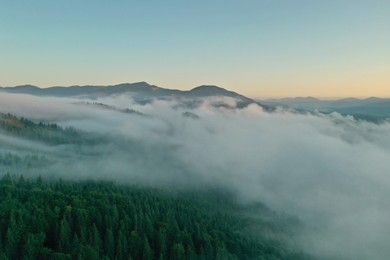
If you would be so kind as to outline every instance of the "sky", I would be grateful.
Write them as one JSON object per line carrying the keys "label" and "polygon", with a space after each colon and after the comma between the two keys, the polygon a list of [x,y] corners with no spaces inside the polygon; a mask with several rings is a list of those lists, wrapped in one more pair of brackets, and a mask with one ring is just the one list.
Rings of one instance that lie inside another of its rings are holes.
{"label": "sky", "polygon": [[110,1],[74,0],[62,1],[42,0],[38,1],[16,0],[1,0],[0,17],[0,86],[6,87],[27,84],[33,84],[41,87],[79,85],[111,85],[120,83],[144,81],[161,87],[187,90],[203,84],[217,85],[251,97],[285,97],[290,96],[339,97],[390,97],[390,0],[331,0],[327,1],[305,0],[212,0],[185,1],[181,0]]}

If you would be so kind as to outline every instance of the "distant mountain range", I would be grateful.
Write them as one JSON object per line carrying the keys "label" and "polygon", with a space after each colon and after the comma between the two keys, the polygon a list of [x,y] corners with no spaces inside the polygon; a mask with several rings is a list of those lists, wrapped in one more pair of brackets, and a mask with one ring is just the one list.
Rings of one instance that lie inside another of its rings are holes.
{"label": "distant mountain range", "polygon": [[171,98],[189,98],[187,99],[201,98],[217,96],[234,98],[237,102],[237,107],[244,107],[252,103],[259,103],[254,100],[226,89],[210,85],[204,85],[191,89],[193,90],[186,91],[161,88],[144,82],[139,82],[135,83],[127,83],[109,86],[80,86],[58,87],[41,88],[31,85],[25,85],[13,87],[0,88],[0,92],[24,94],[39,96],[68,97],[86,97],[94,99],[101,97],[125,94],[132,94],[133,99],[140,103],[147,103],[156,98],[162,99]]}
{"label": "distant mountain range", "polygon": [[[144,82],[139,82],[135,83],[126,83],[108,86],[78,86],[41,88],[31,85],[25,85],[13,87],[0,87],[0,92],[35,95],[36,96],[71,97],[83,97],[93,99],[104,97],[126,94],[131,94],[133,100],[141,104],[145,104],[157,99],[171,99],[180,100],[179,105],[188,108],[193,108],[200,104],[204,98],[215,97],[223,97],[232,98],[237,102],[235,107],[242,108],[250,104],[255,103],[262,107],[267,111],[272,111],[277,107],[289,108],[297,111],[306,112],[315,112],[328,113],[337,112],[344,115],[351,115],[358,119],[363,119],[375,122],[379,122],[390,119],[390,99],[373,97],[365,99],[348,98],[336,100],[323,100],[312,97],[303,97],[259,100],[255,100],[217,86],[209,85],[203,85],[192,89],[188,91],[161,88]],[[212,105],[219,107],[225,107],[230,108],[228,103],[215,101]]]}
{"label": "distant mountain range", "polygon": [[353,115],[355,118],[378,122],[390,118],[390,98],[380,98],[374,97],[363,99],[351,98],[347,98],[335,100],[323,100],[312,97],[298,97],[296,98],[289,98],[275,99],[259,100],[262,104],[274,107],[285,107],[303,111],[311,111],[309,112],[318,111],[324,113],[328,113],[337,112],[344,115]]}

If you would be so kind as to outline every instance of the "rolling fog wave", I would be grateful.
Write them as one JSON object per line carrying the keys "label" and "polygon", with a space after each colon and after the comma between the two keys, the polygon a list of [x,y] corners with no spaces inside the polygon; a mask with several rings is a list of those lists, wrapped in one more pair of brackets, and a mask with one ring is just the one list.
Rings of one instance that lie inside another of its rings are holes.
{"label": "rolling fog wave", "polygon": [[[58,149],[56,157],[57,163],[47,168],[53,175],[68,178],[95,178],[134,182],[156,186],[172,184],[188,188],[198,185],[216,185],[233,190],[243,203],[257,201],[267,204],[270,208],[297,216],[305,223],[305,228],[298,237],[302,249],[322,258],[353,259],[387,259],[390,255],[390,249],[387,242],[390,237],[390,183],[390,123],[377,124],[361,121],[335,113],[329,115],[301,114],[280,109],[272,113],[264,112],[260,106],[254,104],[242,109],[213,106],[214,100],[206,100],[199,106],[191,109],[180,106],[177,100],[160,100],[144,105],[133,102],[129,96],[103,98],[95,101],[114,106],[119,110],[106,109],[91,105],[80,104],[80,99],[43,98],[24,95],[0,94],[0,112],[9,113],[40,121],[54,122],[63,126],[71,126],[106,136],[110,141],[80,150],[77,146],[50,146],[50,151]],[[132,108],[147,116],[122,113],[120,109]],[[37,143],[35,149],[43,154],[47,153],[47,147]],[[20,139],[16,142],[19,148],[24,141],[30,150],[33,142]],[[220,102],[226,102],[232,107],[235,100],[220,98]],[[18,152],[8,141],[6,150]],[[190,112],[200,118],[184,116],[184,112]]]}

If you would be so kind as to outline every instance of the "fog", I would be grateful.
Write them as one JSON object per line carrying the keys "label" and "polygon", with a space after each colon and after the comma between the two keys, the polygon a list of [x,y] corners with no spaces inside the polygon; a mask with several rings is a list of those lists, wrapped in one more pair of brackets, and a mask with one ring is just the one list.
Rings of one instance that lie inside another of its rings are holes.
{"label": "fog", "polygon": [[[0,134],[1,153],[10,152],[18,154],[32,152],[47,156],[52,162],[47,167],[27,170],[24,174],[45,174],[56,177],[81,179],[85,178],[102,179],[156,186],[170,185],[188,188],[207,185],[224,187],[235,192],[240,202],[262,202],[274,210],[297,216],[306,226],[296,238],[303,250],[321,258],[332,259],[388,259],[390,255],[388,244],[390,237],[390,139],[390,123],[375,124],[336,114],[302,114],[280,109],[272,113],[264,112],[260,106],[254,104],[242,109],[234,109],[235,101],[230,98],[217,98],[205,99],[198,107],[190,109],[182,106],[179,100],[156,100],[145,105],[139,105],[126,95],[95,100],[36,97],[24,95],[0,94],[0,113],[10,113],[37,121],[54,122],[64,127],[71,126],[105,138],[104,142],[91,146],[65,145],[55,146]],[[137,110],[144,115],[121,113],[126,108]],[[107,109],[91,104],[96,101],[116,108]],[[187,111],[196,114],[200,119],[182,116]],[[223,103],[227,106],[214,106]]]}

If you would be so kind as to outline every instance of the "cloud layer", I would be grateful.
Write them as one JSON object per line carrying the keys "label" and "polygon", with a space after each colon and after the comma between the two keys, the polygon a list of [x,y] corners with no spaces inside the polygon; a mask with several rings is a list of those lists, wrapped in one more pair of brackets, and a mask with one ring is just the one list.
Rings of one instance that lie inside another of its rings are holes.
{"label": "cloud layer", "polygon": [[[190,110],[182,108],[175,100],[156,101],[145,105],[138,105],[128,96],[106,98],[95,101],[115,106],[118,110],[110,110],[88,104],[80,104],[80,100],[35,97],[24,95],[0,94],[0,112],[8,112],[36,120],[55,122],[64,126],[72,126],[107,136],[110,141],[100,145],[79,149],[75,146],[47,146],[29,141],[12,139],[2,134],[0,140],[3,148],[15,151],[25,146],[56,158],[57,163],[43,170],[67,178],[99,178],[141,183],[151,185],[175,185],[188,188],[199,185],[217,185],[233,190],[243,203],[257,201],[263,202],[273,209],[297,216],[305,223],[305,229],[299,236],[300,244],[304,250],[324,258],[351,259],[386,259],[390,254],[387,242],[390,237],[390,204],[387,199],[390,194],[390,123],[374,124],[333,113],[329,115],[299,114],[283,110],[267,113],[254,104],[242,109],[227,108],[234,106],[234,99],[206,99],[199,107]],[[119,109],[131,108],[141,112],[147,116],[122,113]],[[197,120],[182,115],[186,110],[201,117]],[[229,106],[214,107],[215,102],[225,103]]]}

